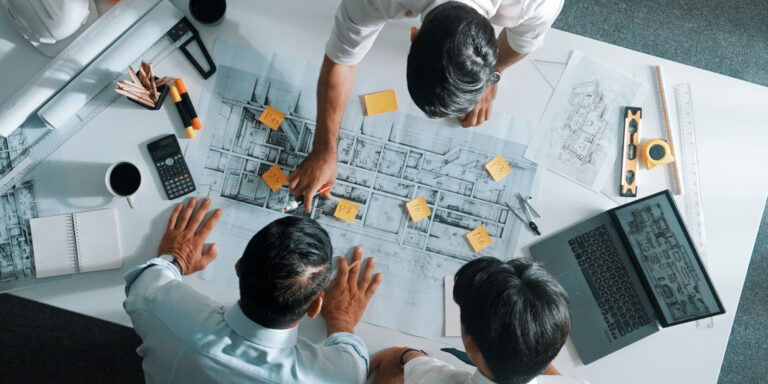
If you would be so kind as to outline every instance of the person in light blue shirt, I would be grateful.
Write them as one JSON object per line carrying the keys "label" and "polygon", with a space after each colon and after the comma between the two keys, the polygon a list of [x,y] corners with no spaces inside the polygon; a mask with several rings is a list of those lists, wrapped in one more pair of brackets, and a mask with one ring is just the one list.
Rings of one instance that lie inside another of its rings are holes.
{"label": "person in light blue shirt", "polygon": [[[356,247],[351,265],[340,257],[337,276],[331,281],[332,247],[327,232],[312,219],[303,217],[285,217],[270,223],[252,238],[235,267],[240,280],[240,300],[229,309],[182,283],[181,276],[203,270],[216,256],[215,243],[205,248],[205,240],[223,213],[219,208],[206,219],[211,200],[206,198],[196,210],[197,198],[192,198],[184,208],[183,202],[175,207],[160,245],[157,257],[130,270],[126,275],[126,297],[124,307],[143,342],[137,350],[142,359],[146,382],[153,383],[357,383],[365,381],[369,360],[367,347],[353,331],[382,278],[380,274],[373,275],[375,259],[368,258],[362,275],[362,248]],[[305,314],[312,318],[322,314],[326,321],[328,337],[321,346],[298,336],[297,324]]]}

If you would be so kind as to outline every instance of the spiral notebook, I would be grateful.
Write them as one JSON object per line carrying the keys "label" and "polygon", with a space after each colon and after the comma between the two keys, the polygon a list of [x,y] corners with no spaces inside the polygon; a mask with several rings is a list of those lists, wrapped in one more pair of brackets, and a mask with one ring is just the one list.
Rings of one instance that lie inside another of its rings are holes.
{"label": "spiral notebook", "polygon": [[30,219],[34,258],[37,278],[41,278],[69,274],[122,268],[122,261],[118,233],[116,214],[112,208],[40,218]]}

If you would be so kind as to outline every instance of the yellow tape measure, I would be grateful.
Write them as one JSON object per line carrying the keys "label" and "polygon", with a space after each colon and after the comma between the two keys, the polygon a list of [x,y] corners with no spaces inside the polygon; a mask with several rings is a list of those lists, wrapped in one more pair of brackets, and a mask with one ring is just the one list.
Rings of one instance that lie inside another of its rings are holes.
{"label": "yellow tape measure", "polygon": [[661,165],[668,164],[674,161],[674,157],[672,154],[669,144],[665,141],[661,139],[652,139],[645,142],[642,146],[641,152],[644,163],[649,170]]}

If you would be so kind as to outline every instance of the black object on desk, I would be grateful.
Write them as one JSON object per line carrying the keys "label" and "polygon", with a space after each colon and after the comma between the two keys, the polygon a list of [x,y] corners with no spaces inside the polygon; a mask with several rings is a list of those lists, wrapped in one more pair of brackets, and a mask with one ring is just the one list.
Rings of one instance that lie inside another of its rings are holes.
{"label": "black object on desk", "polygon": [[157,170],[164,189],[169,199],[172,200],[196,190],[193,180],[186,163],[175,135],[170,134],[152,142],[147,145],[149,153]]}
{"label": "black object on desk", "polygon": [[205,24],[218,24],[223,18],[226,11],[226,0],[190,0],[189,6],[191,15],[198,21]]}

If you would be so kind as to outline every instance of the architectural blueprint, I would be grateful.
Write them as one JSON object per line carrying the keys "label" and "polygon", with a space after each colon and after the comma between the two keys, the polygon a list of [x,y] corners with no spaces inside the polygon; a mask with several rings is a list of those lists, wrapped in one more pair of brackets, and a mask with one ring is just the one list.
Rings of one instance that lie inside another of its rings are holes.
{"label": "architectural blueprint", "polygon": [[542,117],[535,135],[524,156],[540,165],[582,184],[590,189],[597,190],[602,188],[616,161],[616,149],[620,131],[618,127],[621,107],[634,105],[641,90],[640,82],[617,72],[582,55],[578,52],[573,52],[566,68]]}
{"label": "architectural blueprint", "polygon": [[717,312],[718,306],[699,263],[694,255],[676,216],[670,208],[669,203],[650,202],[618,210],[616,213],[637,256],[638,262],[651,283],[651,288],[657,298],[662,302],[661,309],[672,322],[681,321]]}
{"label": "architectural blueprint", "polygon": [[[383,282],[367,310],[364,321],[433,339],[443,335],[443,279],[469,260],[482,255],[513,258],[517,236],[524,225],[506,208],[505,202],[513,202],[518,191],[528,196],[537,184],[536,165],[522,156],[533,129],[533,123],[497,113],[490,122],[477,129],[461,129],[454,121],[429,120],[411,104],[406,91],[398,91],[400,111],[371,117],[364,116],[357,96],[393,87],[360,77],[356,82],[342,125],[338,147],[338,175],[331,191],[335,200],[315,199],[312,215],[330,232],[336,255],[349,254],[355,245],[363,244],[365,254],[377,258],[377,271],[384,274]],[[215,206],[224,208],[224,214],[210,238],[217,243],[219,257],[199,276],[237,287],[234,265],[251,237],[266,224],[284,215],[281,208],[292,195],[286,186],[273,193],[259,176],[276,163],[288,174],[298,166],[311,149],[316,113],[315,87],[319,66],[282,55],[263,52],[219,39],[214,50],[214,58],[219,66],[216,78],[201,100],[206,132],[190,144],[186,156],[201,195],[213,197]],[[464,235],[483,224],[492,238],[493,244],[478,254],[472,252]],[[513,166],[513,172],[499,182],[493,182],[483,165],[500,154]],[[411,221],[404,206],[405,202],[423,195],[433,215],[416,223]],[[350,224],[332,217],[339,197],[360,205],[356,220]],[[258,121],[266,104],[287,114],[279,130],[272,130]],[[504,132],[505,140],[477,132]],[[302,208],[293,214],[306,214]]]}
{"label": "architectural blueprint", "polygon": [[[38,216],[36,201],[32,182],[28,181],[0,195],[0,212],[2,216],[0,223],[0,291],[5,291],[23,286],[30,282],[35,280],[29,219]],[[5,160],[1,154],[0,159]]]}

